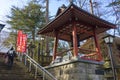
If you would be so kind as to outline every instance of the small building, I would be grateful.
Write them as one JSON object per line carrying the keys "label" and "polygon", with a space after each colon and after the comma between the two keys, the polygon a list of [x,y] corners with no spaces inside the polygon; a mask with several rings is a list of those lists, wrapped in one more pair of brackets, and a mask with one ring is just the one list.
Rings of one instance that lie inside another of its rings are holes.
{"label": "small building", "polygon": [[[45,27],[40,30],[39,30],[38,34],[53,37],[55,38],[53,52],[53,61],[55,61],[58,55],[59,56],[63,57],[62,54],[64,54],[68,52],[69,51],[71,51],[73,55],[70,59],[71,60],[66,60],[63,62],[55,64],[50,64],[52,65],[45,67],[59,80],[104,80],[104,71],[99,68],[103,63],[103,59],[101,53],[100,46],[98,41],[98,37],[97,35],[108,30],[116,27],[115,25],[111,23],[97,17],[81,9],[72,3],[67,7],[64,7],[64,10],[60,11],[60,8],[58,11],[55,19],[47,24]],[[95,50],[84,49],[80,47],[79,42],[81,42],[84,40],[91,38],[91,36],[94,40],[95,46]],[[71,48],[68,50],[60,52],[57,52],[58,42],[59,40],[63,40],[68,42],[72,44]],[[80,56],[79,57],[79,53],[84,53]],[[60,57],[59,58],[60,60]]]}

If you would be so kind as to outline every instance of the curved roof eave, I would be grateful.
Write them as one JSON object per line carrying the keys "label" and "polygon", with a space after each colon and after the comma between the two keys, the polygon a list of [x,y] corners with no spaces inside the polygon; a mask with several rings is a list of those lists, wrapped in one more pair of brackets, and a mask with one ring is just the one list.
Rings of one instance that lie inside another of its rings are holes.
{"label": "curved roof eave", "polygon": [[[59,20],[63,18],[63,14],[64,16],[67,15],[67,11],[70,15],[70,10],[74,9],[85,15],[86,15],[91,18],[96,20],[102,24],[106,26],[107,25],[109,29],[114,28],[116,28],[116,25],[102,19],[97,17],[98,16],[95,16],[91,14],[86,11],[83,10],[79,8],[75,5],[74,4],[70,4],[65,10],[66,11],[64,11],[58,15],[55,19],[50,22],[44,27],[40,30],[39,30],[38,34],[44,34],[42,33],[46,31],[47,33],[47,29],[48,30],[52,28],[53,29],[57,27],[60,27],[60,24],[63,24],[59,22],[61,21]],[[78,16],[80,16],[79,13]],[[57,26],[55,25],[58,24]],[[74,13],[74,10],[73,11]],[[67,20],[67,19],[66,18],[66,20]],[[99,24],[98,23],[98,25],[99,25]]]}

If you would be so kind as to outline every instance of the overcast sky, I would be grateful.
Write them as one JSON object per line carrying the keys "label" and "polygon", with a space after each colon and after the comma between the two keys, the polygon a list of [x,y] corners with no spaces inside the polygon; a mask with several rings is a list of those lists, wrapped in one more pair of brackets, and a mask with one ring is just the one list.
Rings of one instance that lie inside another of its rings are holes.
{"label": "overcast sky", "polygon": [[[27,4],[28,1],[31,1],[29,0],[0,0],[0,24],[3,24],[1,23],[6,24],[5,28],[8,26],[10,26],[4,22],[7,20],[6,15],[10,15],[10,10],[13,5],[18,7],[22,7]],[[66,1],[68,0],[60,0],[59,2],[56,0],[50,0],[49,8],[49,12],[51,16],[54,16],[56,13],[58,8],[63,4],[69,5],[68,4],[70,3]],[[108,1],[112,1],[111,0],[104,0],[102,1],[107,1],[107,2],[103,2],[104,4],[108,4],[108,2]],[[99,0],[98,0],[96,1],[101,1]],[[103,7],[104,7],[104,6],[103,5]]]}
{"label": "overcast sky", "polygon": [[[1,0],[0,3],[0,24],[6,24],[5,28],[3,30],[8,27],[10,26],[7,24],[6,23],[7,18],[6,15],[10,15],[10,10],[13,5],[18,7],[22,7],[27,4],[28,1],[31,1],[29,0]],[[49,11],[51,16],[54,16],[56,13],[58,8],[63,4],[69,5],[67,4],[69,3],[65,0],[62,0],[58,2],[56,1],[58,0],[50,0],[49,9],[50,7]]]}
{"label": "overcast sky", "polygon": [[[1,0],[0,3],[0,21],[1,21],[5,22],[6,18],[7,17],[5,16],[10,14],[10,10],[12,5],[20,7],[24,7],[22,6],[26,5],[26,3],[30,0]],[[65,1],[67,0],[62,0],[58,2],[55,0],[50,0],[50,6],[49,4],[50,8],[50,15],[55,15],[58,8],[59,7],[63,4],[65,3],[65,4],[69,3]]]}

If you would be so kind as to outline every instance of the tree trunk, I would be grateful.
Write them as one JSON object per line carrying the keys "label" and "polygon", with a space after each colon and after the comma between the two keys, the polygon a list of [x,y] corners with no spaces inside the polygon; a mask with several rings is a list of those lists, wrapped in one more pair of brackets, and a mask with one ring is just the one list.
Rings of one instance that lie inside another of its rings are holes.
{"label": "tree trunk", "polygon": [[90,10],[91,14],[94,14],[93,7],[93,5],[92,0],[89,0],[90,4]]}
{"label": "tree trunk", "polygon": [[[46,0],[46,25],[49,21],[49,0]],[[49,55],[49,39],[46,35],[46,43],[45,47],[46,45],[46,50],[44,51],[48,54],[46,55]]]}

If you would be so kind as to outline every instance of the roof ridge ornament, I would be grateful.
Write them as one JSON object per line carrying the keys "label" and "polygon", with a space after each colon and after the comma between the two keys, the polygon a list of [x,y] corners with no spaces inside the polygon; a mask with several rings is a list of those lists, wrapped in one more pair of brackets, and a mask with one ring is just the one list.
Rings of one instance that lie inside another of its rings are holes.
{"label": "roof ridge ornament", "polygon": [[58,10],[56,14],[57,17],[60,13],[65,12],[63,11],[67,8],[64,3],[63,5],[62,3],[62,6],[58,8]]}
{"label": "roof ridge ornament", "polygon": [[73,3],[73,0],[69,0],[70,3]]}
{"label": "roof ridge ornament", "polygon": [[77,0],[69,0],[70,4],[74,4],[72,3],[76,1]]}

